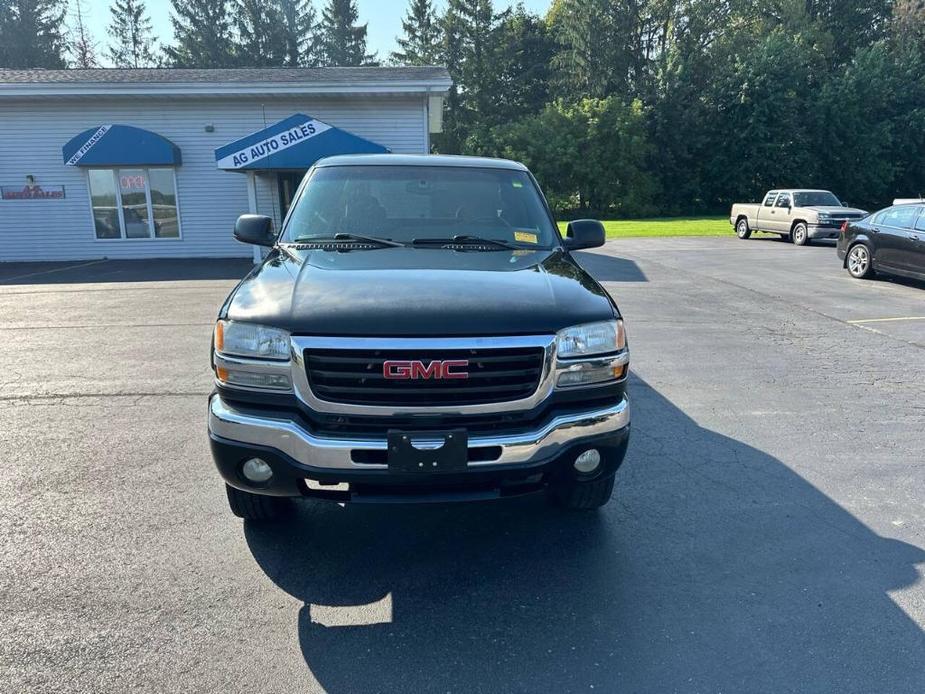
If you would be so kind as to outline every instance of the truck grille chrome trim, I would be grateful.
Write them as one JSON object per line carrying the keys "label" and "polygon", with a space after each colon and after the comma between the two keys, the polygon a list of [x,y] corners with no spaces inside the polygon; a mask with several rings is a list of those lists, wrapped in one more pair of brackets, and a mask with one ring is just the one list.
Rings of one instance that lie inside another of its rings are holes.
{"label": "truck grille chrome trim", "polygon": [[[311,409],[317,412],[350,415],[475,414],[527,410],[537,406],[553,391],[555,365],[555,335],[459,338],[368,338],[292,337],[292,378],[295,395]],[[432,360],[457,359],[468,357],[470,378],[441,381],[411,381],[389,382],[382,378],[383,361],[391,359],[421,360],[427,364]],[[356,376],[355,382],[339,377],[339,373]],[[485,377],[493,370],[498,375]]]}
{"label": "truck grille chrome trim", "polygon": [[[353,462],[351,455],[353,451],[387,450],[387,440],[383,438],[375,440],[319,437],[291,419],[251,415],[237,410],[216,394],[211,397],[209,404],[209,430],[212,435],[234,442],[273,448],[282,452],[303,465],[332,470],[386,470],[388,465]],[[553,457],[565,447],[587,438],[617,432],[630,424],[630,407],[626,398],[612,405],[587,411],[555,416],[532,431],[507,435],[503,434],[471,437],[468,442],[469,448],[501,447],[501,454],[496,459],[485,461],[469,461],[468,469],[483,469],[492,466],[533,462]]]}

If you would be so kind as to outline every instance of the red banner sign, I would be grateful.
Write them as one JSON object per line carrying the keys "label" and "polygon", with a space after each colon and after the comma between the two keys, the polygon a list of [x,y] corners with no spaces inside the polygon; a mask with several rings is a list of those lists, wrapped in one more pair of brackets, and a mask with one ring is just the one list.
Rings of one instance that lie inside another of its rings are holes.
{"label": "red banner sign", "polygon": [[48,186],[28,185],[23,187],[5,186],[0,187],[0,199],[5,200],[52,200],[65,198],[65,191],[63,185],[52,185]]}

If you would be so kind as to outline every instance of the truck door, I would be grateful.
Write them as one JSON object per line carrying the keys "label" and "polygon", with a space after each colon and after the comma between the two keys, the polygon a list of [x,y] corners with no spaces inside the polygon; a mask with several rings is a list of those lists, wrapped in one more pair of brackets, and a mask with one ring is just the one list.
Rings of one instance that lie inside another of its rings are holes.
{"label": "truck door", "polygon": [[771,213],[771,223],[770,230],[781,233],[789,233],[792,219],[792,206],[791,193],[783,192],[779,194]]}
{"label": "truck door", "polygon": [[756,216],[754,228],[758,230],[767,231],[771,230],[771,224],[775,218],[772,214],[775,201],[778,195],[778,191],[769,191],[763,202],[759,207]]}

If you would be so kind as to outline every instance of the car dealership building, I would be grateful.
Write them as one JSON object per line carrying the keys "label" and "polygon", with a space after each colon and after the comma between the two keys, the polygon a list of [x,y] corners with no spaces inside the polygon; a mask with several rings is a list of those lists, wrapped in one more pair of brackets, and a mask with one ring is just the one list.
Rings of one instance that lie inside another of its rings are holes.
{"label": "car dealership building", "polygon": [[238,214],[250,212],[268,215],[279,226],[302,174],[319,158],[334,154],[382,152],[423,153],[430,150],[430,134],[441,130],[443,96],[451,85],[447,70],[435,67],[350,68],[13,70],[0,69],[0,261],[63,260],[109,258],[250,257],[254,250],[232,239],[231,231]]}

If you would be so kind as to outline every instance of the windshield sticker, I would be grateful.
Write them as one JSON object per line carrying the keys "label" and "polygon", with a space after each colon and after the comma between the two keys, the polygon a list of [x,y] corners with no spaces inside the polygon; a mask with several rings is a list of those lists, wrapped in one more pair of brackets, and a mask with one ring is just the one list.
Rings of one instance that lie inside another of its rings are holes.
{"label": "windshield sticker", "polygon": [[512,182],[512,186],[515,188],[521,188],[523,187],[523,183],[521,181],[515,180],[513,181]]}
{"label": "windshield sticker", "polygon": [[538,240],[537,234],[531,232],[525,231],[514,231],[514,238],[516,241],[529,243],[536,244]]}

